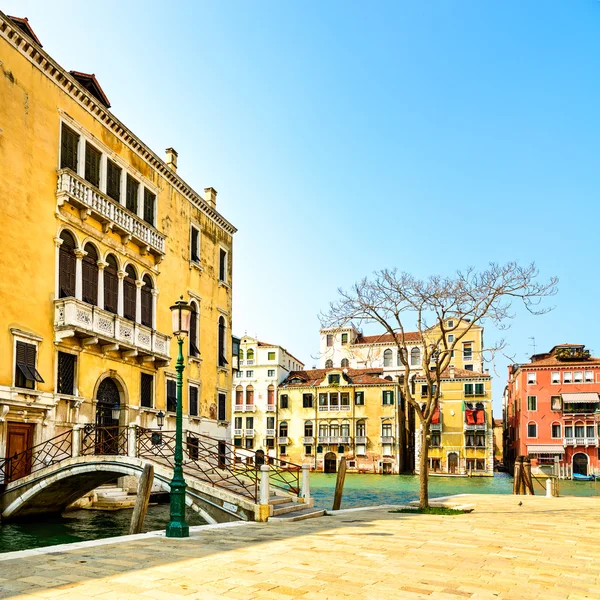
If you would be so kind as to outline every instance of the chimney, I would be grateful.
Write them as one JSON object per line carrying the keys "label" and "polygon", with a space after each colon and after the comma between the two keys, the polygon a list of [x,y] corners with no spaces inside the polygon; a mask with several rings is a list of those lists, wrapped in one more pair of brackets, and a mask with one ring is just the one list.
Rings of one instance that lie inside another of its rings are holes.
{"label": "chimney", "polygon": [[455,369],[454,365],[450,365],[449,370],[449,374],[451,379],[454,379],[455,377]]}
{"label": "chimney", "polygon": [[216,204],[217,192],[214,188],[210,187],[204,189],[205,193],[205,199],[208,204],[213,208],[216,208]]}
{"label": "chimney", "polygon": [[178,154],[174,148],[171,147],[166,149],[166,161],[169,168],[175,172],[177,171],[177,160]]}

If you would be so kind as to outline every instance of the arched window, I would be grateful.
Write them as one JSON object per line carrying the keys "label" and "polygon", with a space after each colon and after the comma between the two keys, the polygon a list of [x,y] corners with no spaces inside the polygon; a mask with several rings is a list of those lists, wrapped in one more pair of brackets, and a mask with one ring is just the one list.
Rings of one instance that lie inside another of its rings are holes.
{"label": "arched window", "polygon": [[527,437],[530,438],[537,438],[537,424],[534,422],[529,422],[527,426]]}
{"label": "arched window", "polygon": [[126,269],[126,274],[123,281],[124,301],[124,317],[133,321],[136,319],[136,283],[137,277],[135,269],[132,265],[128,265]]}
{"label": "arched window", "polygon": [[153,310],[152,293],[153,287],[152,280],[148,274],[143,277],[144,286],[141,289],[141,324],[151,328],[153,327]]}
{"label": "arched window", "polygon": [[83,257],[82,272],[82,300],[93,305],[98,305],[98,255],[95,247],[88,242],[83,249],[87,254]]}
{"label": "arched window", "polygon": [[191,304],[190,327],[189,336],[189,356],[199,356],[200,353],[199,348],[199,341],[198,337],[199,329],[198,324],[199,318],[198,307],[195,301],[192,301]]}
{"label": "arched window", "polygon": [[403,348],[399,350],[397,356],[397,366],[404,366],[402,362],[402,358],[400,357],[404,357],[406,363],[406,355],[407,357],[406,350]]}
{"label": "arched window", "polygon": [[347,358],[343,358],[341,362],[341,367],[344,368],[349,366],[349,360]]}
{"label": "arched window", "polygon": [[340,435],[343,437],[349,437],[350,435],[350,425],[348,422],[344,422],[341,424],[340,431]]}
{"label": "arched window", "polygon": [[304,436],[308,437],[312,437],[314,434],[313,424],[312,421],[306,421],[304,424]]}
{"label": "arched window", "polygon": [[275,397],[274,395],[275,389],[273,385],[269,385],[267,391],[267,404],[270,405],[274,405],[275,403]]}
{"label": "arched window", "polygon": [[244,359],[244,351],[245,350],[241,349],[239,351],[239,360],[241,365],[241,361],[245,360]]}
{"label": "arched window", "polygon": [[108,255],[106,260],[107,264],[104,270],[104,309],[114,314],[117,314],[118,308],[118,265],[114,255]]}
{"label": "arched window", "polygon": [[243,389],[241,385],[236,387],[235,400],[236,407],[244,405],[243,404]]}
{"label": "arched window", "polygon": [[333,368],[333,361],[331,359],[327,359],[325,363],[325,368]]}
{"label": "arched window", "polygon": [[551,426],[551,437],[555,439],[558,438],[562,438],[561,424],[557,422],[553,422]]}
{"label": "arched window", "polygon": [[251,347],[247,352],[247,360],[249,361],[254,360],[254,351]]}
{"label": "arched window", "polygon": [[421,361],[421,353],[419,348],[415,347],[416,348],[412,348],[410,353],[411,359],[411,366],[416,366],[420,365]]}
{"label": "arched window", "polygon": [[577,422],[576,422],[574,427],[575,437],[577,438],[581,438],[585,437],[585,426],[583,422],[579,421]]}
{"label": "arched window", "polygon": [[339,424],[336,422],[334,422],[330,424],[329,429],[329,436],[332,437],[338,437],[339,435]]}
{"label": "arched window", "polygon": [[76,245],[75,240],[71,233],[65,230],[61,232],[60,236],[62,243],[59,249],[59,297],[75,297],[76,262],[75,251]]}
{"label": "arched window", "polygon": [[250,385],[246,387],[246,405],[253,405],[254,403],[254,392],[253,387],[254,386]]}
{"label": "arched window", "polygon": [[287,437],[288,435],[288,426],[287,422],[284,421],[280,423],[279,428],[279,436],[283,437]]}
{"label": "arched window", "polygon": [[356,436],[359,437],[365,437],[366,435],[366,424],[364,420],[361,420],[356,422]]}
{"label": "arched window", "polygon": [[392,362],[393,354],[391,349],[386,349],[383,354],[384,360],[384,367],[390,367],[392,366]]}
{"label": "arched window", "polygon": [[228,362],[226,359],[226,346],[225,337],[226,329],[225,318],[220,315],[218,323],[218,366],[224,366],[228,364]]}

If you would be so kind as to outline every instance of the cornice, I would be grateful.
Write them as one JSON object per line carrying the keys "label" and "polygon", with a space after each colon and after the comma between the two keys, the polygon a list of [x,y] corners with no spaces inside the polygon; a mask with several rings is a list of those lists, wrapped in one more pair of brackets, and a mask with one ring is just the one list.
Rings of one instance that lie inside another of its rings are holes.
{"label": "cornice", "polygon": [[21,30],[12,24],[11,20],[0,10],[0,35],[19,52],[82,107],[105,126],[127,146],[150,165],[197,208],[218,225],[232,235],[237,232],[236,228],[214,209],[163,161],[108,110],[102,105],[66,71]]}

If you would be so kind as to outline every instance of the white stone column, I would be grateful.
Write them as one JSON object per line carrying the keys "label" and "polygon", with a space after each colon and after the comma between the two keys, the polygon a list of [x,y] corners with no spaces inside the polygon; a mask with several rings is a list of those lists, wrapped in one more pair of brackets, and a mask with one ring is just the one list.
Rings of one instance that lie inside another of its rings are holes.
{"label": "white stone column", "polygon": [[134,423],[129,423],[128,430],[128,440],[127,438],[128,443],[127,448],[128,446],[128,456],[133,457],[137,457],[137,425]]}
{"label": "white stone column", "polygon": [[141,289],[146,283],[142,280],[136,280],[136,311],[135,320],[137,323],[141,323]]}
{"label": "white stone column", "polygon": [[80,134],[79,137],[78,144],[77,167],[77,173],[80,177],[85,178],[85,155],[86,141],[83,135]]}
{"label": "white stone column", "polygon": [[118,316],[123,317],[124,313],[124,296],[123,298],[124,290],[124,279],[126,275],[126,271],[119,270],[117,274],[118,278],[118,301],[117,312]]}
{"label": "white stone column", "polygon": [[302,464],[301,496],[307,504],[310,500],[310,465],[306,464]]}
{"label": "white stone column", "polygon": [[80,455],[81,449],[81,430],[85,426],[78,424],[74,424],[72,432],[72,457],[76,457]]}
{"label": "white stone column", "polygon": [[75,296],[77,300],[82,300],[82,259],[88,254],[84,251],[77,248],[74,252],[76,257],[76,268],[75,275],[76,273],[75,292]]}
{"label": "white stone column", "polygon": [[260,485],[259,496],[261,505],[268,505],[269,503],[270,488],[269,487],[269,465],[263,464],[260,468]]}
{"label": "white stone column", "polygon": [[97,260],[98,272],[98,297],[97,302],[99,308],[104,309],[104,270],[108,265],[108,263],[101,260]]}
{"label": "white stone column", "polygon": [[100,175],[99,188],[101,192],[106,193],[107,189],[107,155],[102,152],[100,162]]}
{"label": "white stone column", "polygon": [[60,295],[59,283],[60,279],[59,271],[60,259],[60,248],[63,242],[62,238],[58,237],[54,237],[55,249],[55,299],[58,299]]}
{"label": "white stone column", "polygon": [[157,289],[153,289],[151,293],[152,293],[152,327],[155,331],[157,328],[157,303],[159,292]]}

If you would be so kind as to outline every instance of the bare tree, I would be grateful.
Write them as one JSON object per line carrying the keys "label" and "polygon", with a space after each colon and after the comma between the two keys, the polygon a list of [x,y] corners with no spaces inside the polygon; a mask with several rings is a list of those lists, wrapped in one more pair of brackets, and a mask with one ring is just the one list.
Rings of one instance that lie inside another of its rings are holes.
{"label": "bare tree", "polygon": [[[442,374],[449,367],[453,351],[474,326],[490,323],[501,329],[506,329],[515,315],[512,311],[513,301],[520,301],[530,313],[538,315],[548,312],[552,307],[541,307],[542,299],[556,294],[558,278],[553,277],[544,283],[538,281],[539,272],[534,263],[522,267],[514,261],[503,265],[490,263],[487,269],[479,272],[472,268],[458,272],[452,277],[432,276],[422,281],[407,273],[387,269],[375,272],[371,279],[365,278],[346,291],[338,289],[339,299],[331,303],[328,310],[319,316],[323,327],[341,327],[349,323],[376,323],[392,336],[398,349],[404,375],[399,382],[405,401],[414,409],[421,427],[420,480],[420,508],[428,507],[428,441],[431,421],[439,405]],[[409,349],[405,335],[414,322],[422,340],[422,377],[427,386],[427,394],[416,402],[411,375]],[[485,349],[490,356],[505,348],[504,339]],[[454,335],[452,343],[447,340],[449,332]]]}

